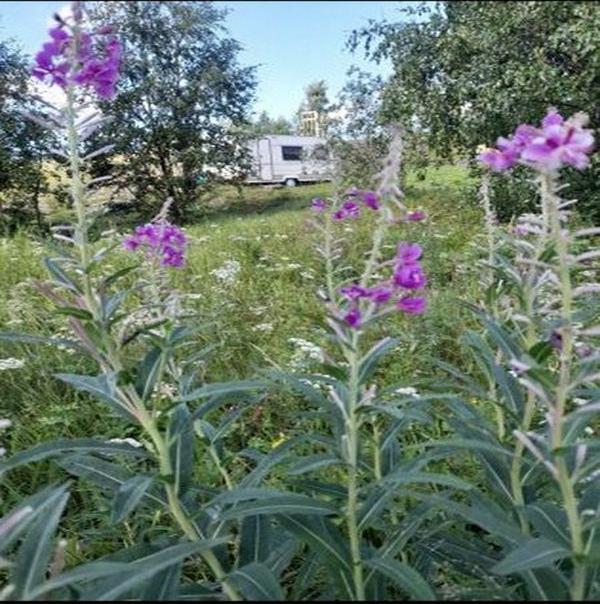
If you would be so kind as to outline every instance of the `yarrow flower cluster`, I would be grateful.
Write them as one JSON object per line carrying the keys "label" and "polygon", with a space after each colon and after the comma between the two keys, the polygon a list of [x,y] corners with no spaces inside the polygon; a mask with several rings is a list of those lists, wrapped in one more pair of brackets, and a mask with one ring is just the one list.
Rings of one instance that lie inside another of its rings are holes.
{"label": "yarrow flower cluster", "polygon": [[550,109],[541,124],[540,128],[525,124],[520,125],[510,138],[498,137],[495,149],[488,149],[479,154],[479,160],[495,171],[503,171],[511,168],[518,162],[542,171],[552,172],[568,165],[580,170],[586,168],[589,162],[588,156],[594,148],[594,138],[591,130],[584,128],[588,120],[586,114],[577,114],[566,120],[554,109]]}
{"label": "yarrow flower cluster", "polygon": [[344,316],[345,321],[351,328],[357,328],[361,326],[363,316],[359,304],[360,299],[368,300],[376,306],[384,305],[394,298],[396,309],[408,314],[421,314],[425,311],[427,302],[424,297],[411,295],[411,293],[424,288],[427,283],[425,274],[419,261],[422,255],[422,248],[417,244],[402,242],[398,246],[392,278],[381,282],[373,287],[365,287],[355,284],[341,288],[340,292],[350,303],[350,308]]}
{"label": "yarrow flower cluster", "polygon": [[150,257],[159,258],[162,266],[169,266],[178,268],[183,266],[184,262],[184,255],[186,243],[186,236],[180,228],[167,222],[154,224],[152,223],[136,227],[134,234],[127,237],[123,242],[123,246],[129,251],[135,251],[140,248],[145,250]]}
{"label": "yarrow flower cluster", "polygon": [[121,54],[121,46],[117,38],[112,33],[112,29],[109,25],[100,27],[90,33],[79,29],[83,17],[80,8],[73,13],[78,33],[63,20],[55,27],[48,30],[51,40],[43,45],[42,50],[36,54],[32,75],[42,81],[65,88],[71,85],[78,85],[84,88],[92,88],[100,98],[109,99],[114,96],[116,84],[118,80]]}
{"label": "yarrow flower cluster", "polygon": [[25,364],[24,360],[10,357],[12,358],[0,359],[0,371],[14,369],[18,369],[23,368]]}
{"label": "yarrow flower cluster", "polygon": [[220,281],[226,284],[230,285],[235,282],[237,276],[241,269],[241,264],[236,260],[226,260],[222,266],[216,269],[214,269],[209,273]]}

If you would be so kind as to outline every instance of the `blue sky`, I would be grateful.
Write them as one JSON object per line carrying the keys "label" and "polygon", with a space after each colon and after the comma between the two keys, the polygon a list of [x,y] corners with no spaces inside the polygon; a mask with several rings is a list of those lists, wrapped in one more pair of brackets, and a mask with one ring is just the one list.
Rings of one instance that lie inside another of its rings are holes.
{"label": "blue sky", "polygon": [[[302,100],[304,87],[311,81],[322,79],[328,81],[330,97],[333,98],[344,82],[346,70],[353,64],[382,75],[389,74],[390,68],[388,64],[378,65],[367,62],[359,55],[353,56],[344,48],[347,37],[353,29],[367,23],[367,19],[398,18],[398,8],[407,2],[365,0],[357,1],[278,0],[274,1],[216,1],[216,5],[231,9],[226,22],[231,33],[245,48],[240,58],[243,63],[258,66],[258,82],[256,111],[266,110],[270,115],[291,117]],[[0,6],[0,39],[13,38],[27,53],[34,53],[44,40],[49,16],[65,5],[65,1],[1,1]]]}

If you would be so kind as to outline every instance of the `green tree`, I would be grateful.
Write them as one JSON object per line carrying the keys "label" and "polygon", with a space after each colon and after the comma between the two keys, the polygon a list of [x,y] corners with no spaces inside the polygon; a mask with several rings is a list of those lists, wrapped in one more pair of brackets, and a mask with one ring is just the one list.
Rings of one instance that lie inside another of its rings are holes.
{"label": "green tree", "polygon": [[389,143],[389,136],[385,129],[381,119],[381,91],[384,83],[380,76],[374,76],[354,66],[347,71],[345,83],[338,95],[337,102],[332,108],[328,131],[328,143],[332,150],[332,155],[337,159],[342,183],[348,186],[353,186],[362,183],[366,186],[373,186],[373,178],[381,169],[381,162],[387,151]]}
{"label": "green tree", "polygon": [[[305,97],[300,106],[297,113],[298,127],[298,133],[302,135],[313,135],[316,133],[322,134],[326,131],[328,124],[328,113],[331,107],[327,92],[327,83],[323,80],[319,80],[308,84],[305,89]],[[316,113],[316,123],[311,123],[303,119],[309,111]]]}
{"label": "green tree", "polygon": [[[440,158],[473,157],[479,144],[492,145],[498,136],[511,132],[520,122],[537,123],[550,105],[567,115],[581,110],[588,113],[595,128],[600,124],[600,11],[596,2],[536,1],[518,2],[475,2],[428,2],[400,10],[407,19],[400,22],[372,22],[351,35],[349,42],[351,48],[363,47],[369,57],[376,61],[391,59],[393,66],[393,75],[385,88],[382,113],[387,120],[399,121],[422,131],[431,147]],[[600,191],[597,185],[600,161],[596,158],[593,170],[574,176],[571,192],[587,190],[585,204],[587,211],[600,213]]]}
{"label": "green tree", "polygon": [[26,60],[14,46],[6,42],[0,42],[0,224],[5,231],[10,231],[18,225],[35,220],[39,229],[44,229],[44,222],[40,207],[40,198],[47,185],[43,172],[43,161],[48,152],[49,136],[45,130],[27,118],[23,113],[32,108],[32,101],[26,91],[29,78]]}
{"label": "green tree", "polygon": [[250,126],[250,130],[253,136],[262,136],[272,134],[278,134],[285,135],[294,133],[294,128],[292,123],[284,117],[280,116],[274,119],[270,117],[266,111],[262,111],[255,122]]}
{"label": "green tree", "polygon": [[107,132],[119,157],[113,166],[116,183],[131,192],[137,203],[146,203],[152,211],[168,197],[172,198],[171,215],[177,221],[185,220],[199,197],[199,184],[206,188],[213,183],[240,175],[248,158],[243,141],[248,132],[248,114],[255,87],[254,67],[241,67],[238,62],[240,43],[228,36],[224,23],[227,12],[207,2],[176,1],[172,2],[111,2],[91,5],[93,19],[99,23],[112,22],[125,46],[117,96],[105,108],[120,126]]}

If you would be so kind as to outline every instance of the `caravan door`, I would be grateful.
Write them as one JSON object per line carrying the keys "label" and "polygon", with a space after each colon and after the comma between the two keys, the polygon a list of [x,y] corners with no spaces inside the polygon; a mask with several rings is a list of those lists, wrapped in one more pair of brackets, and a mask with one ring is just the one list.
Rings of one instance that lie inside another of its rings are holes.
{"label": "caravan door", "polygon": [[272,146],[269,138],[264,138],[257,141],[257,157],[259,170],[258,173],[261,180],[266,181],[271,181],[273,178],[273,167]]}

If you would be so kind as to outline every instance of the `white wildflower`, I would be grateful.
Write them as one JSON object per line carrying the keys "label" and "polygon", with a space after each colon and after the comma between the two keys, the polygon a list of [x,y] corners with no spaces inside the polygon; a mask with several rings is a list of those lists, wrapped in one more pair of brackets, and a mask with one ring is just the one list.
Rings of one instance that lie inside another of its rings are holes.
{"label": "white wildflower", "polygon": [[290,363],[291,366],[297,369],[304,368],[312,362],[318,362],[323,363],[325,359],[322,348],[310,341],[299,338],[288,338],[288,342],[294,345],[295,349],[296,349]]}
{"label": "white wildflower", "polygon": [[7,419],[0,419],[0,430],[3,430],[8,428],[12,426],[12,421]]}
{"label": "white wildflower", "polygon": [[222,266],[217,269],[210,271],[210,274],[220,281],[226,284],[232,284],[235,280],[238,274],[241,269],[241,266],[239,262],[235,260],[226,260]]}
{"label": "white wildflower", "polygon": [[108,443],[109,442],[119,444],[128,444],[133,447],[138,448],[142,447],[144,445],[143,444],[132,438],[128,437],[123,439],[119,438],[115,438],[109,439]]}
{"label": "white wildflower", "polygon": [[420,395],[414,387],[403,387],[397,388],[394,392],[397,394],[409,396],[413,396],[415,398],[420,398]]}
{"label": "white wildflower", "polygon": [[22,368],[25,364],[24,360],[15,358],[6,358],[4,359],[0,359],[0,371],[2,370],[17,369]]}
{"label": "white wildflower", "polygon": [[273,331],[274,327],[273,323],[262,323],[253,327],[252,330],[253,331],[267,332],[268,333]]}

